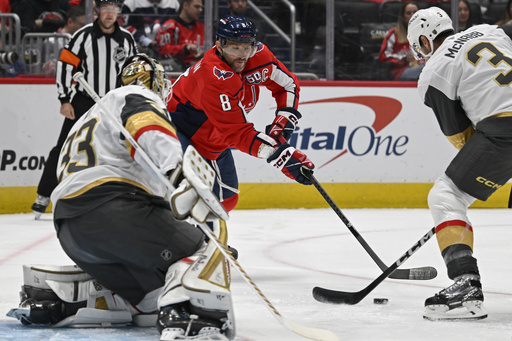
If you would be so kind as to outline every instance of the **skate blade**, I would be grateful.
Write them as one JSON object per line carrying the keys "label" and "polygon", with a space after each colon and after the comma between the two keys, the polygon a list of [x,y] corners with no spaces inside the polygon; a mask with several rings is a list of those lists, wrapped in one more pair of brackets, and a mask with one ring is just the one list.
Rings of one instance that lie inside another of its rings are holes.
{"label": "skate blade", "polygon": [[433,305],[425,307],[423,318],[432,321],[459,321],[478,320],[487,318],[488,315],[483,306],[483,301],[468,301],[462,303],[462,307],[457,308],[450,310],[447,305]]}
{"label": "skate blade", "polygon": [[30,314],[30,309],[28,308],[13,308],[5,315],[12,318],[16,318],[17,320],[21,320],[22,317],[27,316]]}
{"label": "skate blade", "polygon": [[159,341],[187,340],[202,341],[230,341],[224,334],[221,334],[219,330],[215,328],[211,330],[208,328],[204,328],[195,336],[185,336],[183,329],[179,328],[168,328],[163,330]]}
{"label": "skate blade", "polygon": [[40,218],[42,214],[41,212],[33,211],[34,215],[34,219],[36,220],[40,220]]}

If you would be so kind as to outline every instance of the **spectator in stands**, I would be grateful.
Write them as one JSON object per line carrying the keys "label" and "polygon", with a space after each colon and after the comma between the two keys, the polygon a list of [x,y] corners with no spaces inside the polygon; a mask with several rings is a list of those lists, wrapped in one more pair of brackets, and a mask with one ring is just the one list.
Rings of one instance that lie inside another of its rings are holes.
{"label": "spectator in stands", "polygon": [[413,2],[408,2],[403,4],[400,10],[396,26],[390,29],[382,44],[379,56],[379,60],[384,63],[391,63],[391,71],[395,79],[395,80],[408,81],[413,81],[418,79],[424,64],[421,64],[415,59],[410,50],[409,43],[407,39],[407,29],[409,20],[415,12],[419,10],[419,8],[417,4]]}
{"label": "spectator in stands", "polygon": [[157,38],[158,47],[161,58],[172,59],[175,63],[172,68],[178,68],[178,71],[183,71],[202,57],[204,53],[203,44],[204,46],[204,23],[200,22],[199,19],[203,11],[203,4],[202,0],[180,0],[180,13],[178,17],[166,21],[158,31]]}
{"label": "spectator in stands", "polygon": [[466,29],[474,25],[472,20],[471,9],[469,2],[466,0],[459,0],[459,8],[458,13],[459,21],[458,32],[464,31]]}
{"label": "spectator in stands", "polygon": [[178,0],[125,0],[122,10],[123,19],[125,28],[131,31],[137,43],[143,48],[149,47],[151,52],[151,47],[157,49],[157,45],[155,39],[156,34],[161,25],[172,16],[178,13],[180,5]]}
{"label": "spectator in stands", "polygon": [[[0,14],[6,14],[11,13],[11,8],[10,1],[8,0],[0,0]],[[6,25],[9,25],[9,23],[7,19],[6,21]],[[0,50],[1,48],[1,43],[2,43],[0,39]],[[0,25],[2,21],[0,18]],[[0,27],[0,32],[1,30],[1,25]]]}
{"label": "spectator in stands", "polygon": [[[48,77],[53,77],[55,76],[57,60],[62,50],[69,39],[50,37],[43,45],[42,57],[43,59],[43,73]],[[58,29],[56,33],[66,34],[70,37],[79,29],[85,25],[86,21],[85,9],[83,5],[72,6],[67,15],[67,20],[65,25]]]}
{"label": "spectator in stands", "polygon": [[496,21],[496,25],[512,24],[512,0],[508,0],[505,8],[505,12],[502,17],[497,23]]}
{"label": "spectator in stands", "polygon": [[232,16],[240,16],[240,15],[244,16],[247,14],[248,6],[248,1],[246,0],[227,0],[228,10],[228,14]]}
{"label": "spectator in stands", "polygon": [[0,0],[0,13],[11,13],[11,8],[9,0]]}
{"label": "spectator in stands", "polygon": [[[243,16],[247,18],[253,25],[256,30],[259,41],[265,41],[265,33],[263,29],[263,22],[257,19],[255,15],[252,12],[248,4],[248,0],[226,0],[228,6],[228,10],[225,14],[233,16]],[[223,17],[224,15],[219,16]]]}
{"label": "spectator in stands", "polygon": [[21,22],[23,33],[34,32],[54,32],[64,25],[66,24],[66,14],[71,7],[68,0],[20,0],[16,10]]}

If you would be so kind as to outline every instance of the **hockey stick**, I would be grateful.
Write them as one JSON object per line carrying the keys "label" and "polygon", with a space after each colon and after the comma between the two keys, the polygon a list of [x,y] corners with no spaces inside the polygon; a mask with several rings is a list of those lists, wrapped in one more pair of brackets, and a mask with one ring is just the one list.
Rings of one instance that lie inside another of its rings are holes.
{"label": "hockey stick", "polygon": [[[296,334],[313,340],[324,341],[337,341],[338,337],[330,331],[304,326],[288,320],[284,318],[270,302],[227,249],[212,232],[209,228],[203,224],[197,224],[203,232],[214,244],[217,248],[232,265],[261,300],[276,319],[285,327]],[[169,192],[176,190],[171,184],[161,173],[156,166],[145,152],[124,127],[100,100],[100,98],[90,86],[84,78],[82,73],[78,72],[73,77],[74,80],[80,83],[93,99],[98,103],[109,118],[118,126],[125,137],[132,145],[151,169],[160,181],[167,186]],[[227,212],[225,216],[221,214],[220,218],[227,221],[228,217]],[[215,205],[209,200],[208,205],[210,206]],[[222,206],[217,199],[216,201],[218,205]]]}
{"label": "hockey stick", "polygon": [[271,313],[280,323],[295,334],[314,340],[331,341],[335,341],[339,340],[337,336],[328,330],[313,328],[301,325],[287,319],[282,316],[262,292],[237,261],[229,252],[226,246],[220,242],[207,226],[200,224],[199,225],[201,229],[214,243],[221,252],[242,277],[246,283],[250,286],[254,293],[260,298]]}
{"label": "hockey stick", "polygon": [[[388,268],[358,232],[348,219],[334,202],[314,176],[312,170],[302,167],[302,173],[308,178],[309,178],[318,191],[346,226],[367,252],[383,272],[388,269]],[[423,280],[429,280],[435,278],[437,275],[437,270],[433,267],[420,267],[422,268],[402,269],[397,269],[390,274],[389,278],[396,279]]]}
{"label": "hockey stick", "polygon": [[348,292],[331,290],[319,287],[315,287],[313,290],[313,296],[317,301],[325,303],[355,305],[363,299],[385,279],[391,275],[396,269],[408,259],[433,236],[435,235],[435,228],[432,228],[394,263],[363,290],[356,292]]}

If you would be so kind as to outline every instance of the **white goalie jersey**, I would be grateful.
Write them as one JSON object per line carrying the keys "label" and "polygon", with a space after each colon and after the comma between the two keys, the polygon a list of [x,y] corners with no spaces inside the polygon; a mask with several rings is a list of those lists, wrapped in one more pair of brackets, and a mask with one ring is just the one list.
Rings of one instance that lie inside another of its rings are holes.
{"label": "white goalie jersey", "polygon": [[512,112],[512,41],[504,30],[495,25],[488,25],[484,24],[475,26],[447,38],[428,61],[420,76],[418,87],[422,100],[434,110],[446,135],[450,135],[460,132],[454,127],[449,127],[450,115],[465,114],[474,126],[488,117]]}
{"label": "white goalie jersey", "polygon": [[[151,176],[147,169],[142,166],[144,163],[142,158],[124,137],[119,127],[97,103],[76,122],[69,134],[59,157],[57,176],[60,183],[51,196],[54,206],[59,199],[77,196],[96,186],[112,181],[126,183],[139,187],[153,195],[165,196],[167,192],[166,186]],[[129,85],[110,91],[101,101],[114,117],[120,121],[125,128],[163,174],[175,168],[182,160],[182,150],[174,127],[170,122],[169,116],[161,99],[147,88],[135,85]]]}

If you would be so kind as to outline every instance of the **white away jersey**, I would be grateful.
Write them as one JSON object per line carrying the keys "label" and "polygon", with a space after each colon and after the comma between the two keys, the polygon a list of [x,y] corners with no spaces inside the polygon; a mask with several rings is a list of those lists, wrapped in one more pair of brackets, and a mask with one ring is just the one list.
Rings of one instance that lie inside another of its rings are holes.
{"label": "white away jersey", "polygon": [[[141,164],[143,160],[122,134],[120,128],[109,117],[97,103],[76,122],[71,130],[60,154],[57,173],[60,184],[53,192],[51,198],[54,204],[61,198],[77,196],[94,187],[110,181],[122,182],[137,186],[154,195],[164,196],[167,192],[166,186],[152,177]],[[164,104],[158,96],[144,86],[130,85],[110,91],[100,100],[120,122],[151,159],[163,174],[175,168],[178,163],[182,161],[182,150],[174,127],[171,123]]]}
{"label": "white away jersey", "polygon": [[[483,24],[475,26],[447,38],[433,55],[427,63],[420,76],[418,87],[421,97],[427,105],[433,108],[440,121],[445,120],[447,115],[453,114],[449,110],[455,110],[449,102],[459,102],[465,114],[474,126],[483,119],[498,114],[512,111],[512,89],[510,85],[512,81],[512,42],[502,29],[494,25]],[[446,103],[440,105],[434,102]],[[440,115],[445,117],[440,119]]]}

